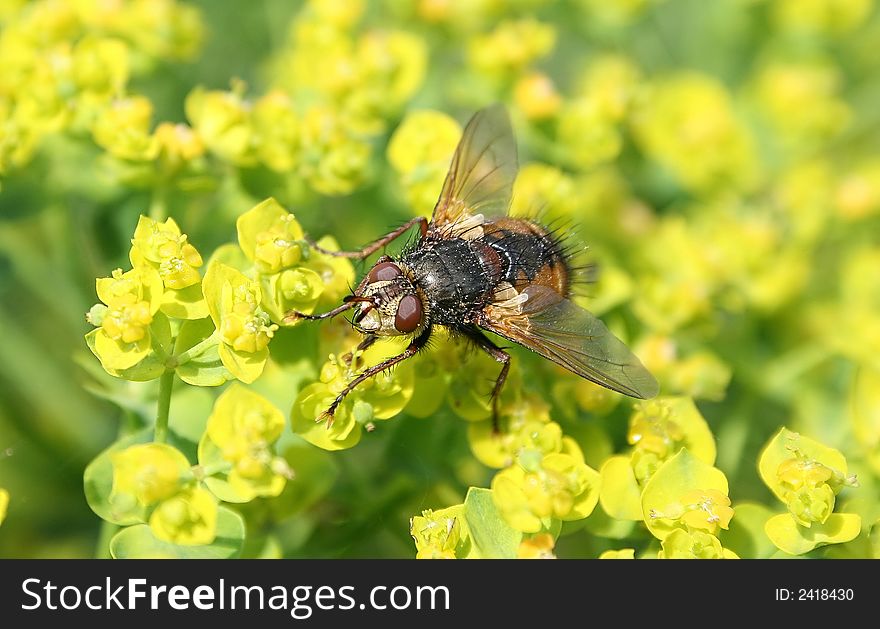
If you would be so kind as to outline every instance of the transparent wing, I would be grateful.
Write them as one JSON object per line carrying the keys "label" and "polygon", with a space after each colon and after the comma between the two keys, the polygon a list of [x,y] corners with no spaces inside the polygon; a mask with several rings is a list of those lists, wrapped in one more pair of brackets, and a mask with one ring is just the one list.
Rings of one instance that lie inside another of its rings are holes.
{"label": "transparent wing", "polygon": [[610,389],[635,398],[647,399],[655,396],[659,389],[657,382],[632,352],[595,316],[548,288],[540,286],[530,286],[522,291],[528,297],[519,312],[506,308],[487,307],[481,326],[513,342],[520,344],[582,377]]}
{"label": "transparent wing", "polygon": [[497,104],[476,113],[467,124],[453,158],[432,218],[432,226],[443,233],[451,225],[463,222],[477,214],[485,217],[506,215],[510,201],[517,170],[517,155],[516,144],[509,118],[503,106]]}

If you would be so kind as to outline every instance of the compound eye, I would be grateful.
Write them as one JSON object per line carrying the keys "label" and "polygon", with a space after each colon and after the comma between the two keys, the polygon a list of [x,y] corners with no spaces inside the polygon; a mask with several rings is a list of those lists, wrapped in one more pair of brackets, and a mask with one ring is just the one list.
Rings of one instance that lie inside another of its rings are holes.
{"label": "compound eye", "polygon": [[381,281],[389,281],[394,279],[402,274],[401,270],[395,263],[389,262],[381,262],[383,263],[376,264],[370,271],[368,275],[368,282],[371,283]]}
{"label": "compound eye", "polygon": [[399,332],[406,333],[412,332],[418,328],[422,321],[423,311],[421,300],[416,295],[406,295],[399,301],[395,318],[395,327]]}

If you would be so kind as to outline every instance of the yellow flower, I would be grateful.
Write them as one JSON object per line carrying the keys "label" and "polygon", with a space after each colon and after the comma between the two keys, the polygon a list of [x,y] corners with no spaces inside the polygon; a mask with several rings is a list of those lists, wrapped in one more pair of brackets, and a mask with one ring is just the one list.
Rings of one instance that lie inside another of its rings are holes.
{"label": "yellow flower", "polygon": [[501,78],[521,71],[534,61],[543,57],[550,53],[555,45],[556,33],[553,26],[527,18],[516,21],[504,21],[488,34],[476,36],[471,40],[468,50],[470,63],[479,71],[488,75]]}
{"label": "yellow flower", "polygon": [[254,262],[260,274],[273,274],[292,267],[301,261],[306,245],[302,228],[293,214],[288,212],[274,199],[270,198],[241,215],[236,222],[239,244],[246,256]]}
{"label": "yellow flower", "polygon": [[[682,73],[657,81],[641,99],[632,119],[636,139],[646,153],[671,170],[686,187],[698,191],[711,191],[718,188],[740,189],[751,185],[756,175],[757,158],[753,140],[746,127],[736,116],[727,90],[715,78],[695,73]],[[723,151],[718,150],[719,145],[725,147]]]}
{"label": "yellow flower", "polygon": [[557,129],[558,139],[569,161],[577,168],[587,169],[616,158],[622,147],[622,139],[612,119],[607,116],[599,102],[590,96],[567,101],[563,106],[558,116]]}
{"label": "yellow flower", "polygon": [[213,495],[205,489],[196,486],[185,489],[159,504],[153,511],[149,520],[150,528],[157,538],[176,544],[185,545],[199,545],[210,544],[216,538],[217,516],[217,502]]}
{"label": "yellow flower", "polygon": [[880,159],[875,158],[856,165],[852,170],[848,170],[838,185],[835,192],[834,201],[838,214],[847,220],[859,220],[880,213]]}
{"label": "yellow flower", "polygon": [[841,35],[851,31],[858,27],[870,16],[873,6],[871,0],[777,0],[772,4],[775,21],[787,30],[825,33],[833,35]]}
{"label": "yellow flower", "polygon": [[[197,7],[174,0],[131,0],[122,7],[117,24],[120,33],[133,42],[133,46],[151,56],[175,59],[185,59],[193,57],[201,46],[205,29],[200,11]],[[105,12],[105,4],[100,4],[95,13]],[[104,17],[95,15],[98,20]]]}
{"label": "yellow flower", "polygon": [[259,294],[255,286],[239,285],[226,292],[224,296],[224,301],[228,308],[225,313],[220,329],[223,341],[239,352],[253,353],[262,352],[267,346],[272,337],[277,325],[271,325],[267,317],[262,317],[257,311],[259,303]]}
{"label": "yellow flower", "polygon": [[777,62],[769,64],[762,69],[756,80],[757,99],[770,121],[786,141],[792,144],[804,143],[808,146],[814,146],[817,141],[825,140],[846,126],[851,116],[849,108],[837,95],[841,80],[837,68],[829,63],[820,61],[802,62]]}
{"label": "yellow flower", "polygon": [[117,39],[109,38],[99,38],[87,36],[80,40],[73,49],[73,77],[79,89],[103,95],[119,95],[128,81],[130,72],[129,63],[129,51],[125,43]]}
{"label": "yellow flower", "polygon": [[276,172],[291,172],[298,165],[300,145],[300,124],[293,107],[293,103],[288,95],[279,90],[273,90],[256,101],[252,113],[252,120],[254,149],[259,160]]}
{"label": "yellow flower", "polygon": [[536,211],[545,212],[548,218],[570,218],[576,210],[577,197],[576,186],[571,177],[558,168],[540,163],[528,163],[521,168],[514,183],[514,190],[509,213],[514,216],[533,217]]}
{"label": "yellow flower", "polygon": [[588,70],[578,86],[579,94],[592,99],[596,102],[602,114],[610,120],[619,121],[624,118],[636,96],[641,77],[638,68],[626,57],[615,55],[606,55],[598,58],[590,64]]}
{"label": "yellow flower", "polygon": [[5,519],[7,513],[7,509],[9,502],[9,494],[6,489],[0,488],[0,526]]}
{"label": "yellow flower", "polygon": [[116,157],[132,160],[149,160],[155,157],[158,147],[155,137],[149,133],[153,109],[152,104],[147,98],[140,96],[132,96],[111,101],[99,114],[94,123],[92,131],[95,142]]}
{"label": "yellow flower", "polygon": [[559,111],[562,104],[562,98],[558,92],[551,78],[542,73],[535,72],[519,78],[514,87],[514,100],[521,111],[531,120],[541,120],[553,117]]}
{"label": "yellow flower", "polygon": [[192,128],[185,124],[175,124],[164,122],[158,125],[154,133],[160,155],[169,163],[173,165],[189,162],[203,155],[205,151],[204,145]]}
{"label": "yellow flower", "polygon": [[176,449],[166,444],[150,443],[129,447],[112,455],[113,467],[113,486],[111,494],[117,496],[125,494],[135,497],[140,505],[148,507],[160,502],[177,494],[186,482],[184,476],[191,468],[185,456]]}
{"label": "yellow flower", "polygon": [[354,133],[345,117],[339,112],[324,106],[313,106],[306,111],[301,126],[302,135],[301,172],[311,186],[319,193],[329,195],[348,194],[361,184],[366,177],[371,151],[370,145]]}
{"label": "yellow flower", "polygon": [[439,511],[426,510],[419,516],[413,517],[410,522],[410,533],[415,542],[417,550],[416,559],[456,559],[456,549],[463,543],[461,521],[464,516],[462,504]]}
{"label": "yellow flower", "polygon": [[525,532],[537,532],[549,525],[551,519],[572,520],[582,519],[591,513],[598,499],[599,473],[570,454],[552,453],[541,458],[535,457],[535,462],[519,458],[518,463],[496,474],[492,482],[492,489],[496,504],[504,517],[513,528]]}
{"label": "yellow flower", "polygon": [[185,106],[186,115],[200,139],[209,150],[224,159],[239,165],[250,165],[253,161],[253,132],[251,126],[249,106],[244,100],[242,94],[244,86],[237,83],[231,91],[207,91],[200,87],[195,89],[186,97]]}
{"label": "yellow flower", "polygon": [[[274,455],[274,444],[280,436],[285,424],[283,414],[263,397],[237,384],[232,384],[216,401],[207,425],[207,437],[219,451],[221,459],[233,466],[227,473],[227,481],[242,499],[249,500],[257,496],[278,496],[284,488],[287,480],[292,474],[283,458]],[[206,460],[210,455],[209,445],[202,443],[200,447],[199,458],[201,466],[210,466],[212,461]]]}
{"label": "yellow flower", "polygon": [[203,281],[203,290],[208,310],[222,341],[218,351],[223,365],[237,378],[248,384],[259,377],[269,356],[268,345],[278,327],[261,307],[262,292],[259,283],[246,277],[237,270],[215,260],[210,265]]}
{"label": "yellow flower", "polygon": [[730,506],[731,502],[728,496],[714,489],[706,490],[693,490],[681,496],[681,502],[684,507],[684,512],[679,519],[691,530],[696,529],[701,529],[713,534],[717,534],[718,528],[727,529],[730,521],[734,514],[734,510]]}
{"label": "yellow flower", "polygon": [[141,215],[135,232],[130,253],[132,265],[136,267],[146,265],[157,269],[166,288],[177,290],[183,289],[198,283],[201,279],[197,268],[203,264],[200,254],[187,240],[187,236],[183,234],[175,221],[171,217],[162,223]]}
{"label": "yellow flower", "polygon": [[555,544],[555,539],[548,533],[541,533],[525,539],[521,542],[517,552],[517,558],[524,559],[555,559],[556,557],[553,552]]}
{"label": "yellow flower", "polygon": [[699,531],[688,532],[681,529],[677,529],[668,535],[661,543],[661,549],[658,554],[659,559],[710,559],[737,558],[735,554],[723,548],[718,538],[711,534]]}
{"label": "yellow flower", "polygon": [[95,333],[94,351],[107,370],[124,370],[140,362],[151,350],[152,337],[150,327],[161,304],[163,290],[161,279],[155,270],[148,268],[137,268],[124,273],[119,269],[114,270],[111,277],[96,279],[96,293],[106,307],[93,307],[87,319],[99,328]]}

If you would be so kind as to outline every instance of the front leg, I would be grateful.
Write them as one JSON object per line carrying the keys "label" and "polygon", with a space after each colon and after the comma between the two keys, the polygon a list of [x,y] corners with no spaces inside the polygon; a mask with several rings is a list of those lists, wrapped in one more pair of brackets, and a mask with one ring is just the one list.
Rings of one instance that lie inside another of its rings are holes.
{"label": "front leg", "polygon": [[423,217],[417,217],[408,221],[404,224],[372,243],[357,251],[332,251],[322,248],[310,239],[306,239],[310,246],[319,252],[330,256],[339,257],[353,258],[362,260],[400,236],[414,225],[419,224],[422,237],[427,236],[428,220]]}
{"label": "front leg", "polygon": [[348,394],[362,382],[371,377],[402,362],[418,353],[427,343],[431,333],[431,327],[427,327],[418,337],[414,338],[406,349],[398,355],[387,359],[367,369],[350,382],[339,394],[328,408],[315,421],[326,421],[328,429],[332,424],[334,415],[337,408]]}
{"label": "front leg", "polygon": [[[348,296],[343,299],[343,304],[332,310],[318,315],[312,314],[308,314],[293,310],[286,312],[283,322],[287,324],[292,324],[299,320],[321,320],[334,317],[343,312],[353,308],[359,303],[365,301],[371,301],[370,299],[359,296],[361,291],[368,281],[368,275],[365,275],[356,288],[353,294]],[[389,256],[383,255],[377,260],[376,264],[393,259]]]}
{"label": "front leg", "polygon": [[378,335],[370,334],[361,341],[353,352],[348,352],[341,357],[344,362],[351,367],[354,356],[364,351],[373,345],[379,339]]}
{"label": "front leg", "polygon": [[491,396],[493,430],[496,434],[500,433],[499,418],[499,404],[500,394],[509,372],[511,357],[507,352],[497,346],[488,338],[478,330],[470,330],[464,333],[481,349],[498,362],[502,364],[501,370],[497,378],[492,391]]}

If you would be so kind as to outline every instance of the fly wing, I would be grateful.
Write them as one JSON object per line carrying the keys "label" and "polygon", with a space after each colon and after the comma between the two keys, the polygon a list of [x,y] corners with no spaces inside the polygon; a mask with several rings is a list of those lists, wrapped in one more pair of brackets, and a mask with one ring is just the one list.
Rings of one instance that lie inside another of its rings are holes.
{"label": "fly wing", "polygon": [[623,342],[613,335],[599,319],[549,288],[541,286],[529,286],[523,290],[513,306],[488,305],[484,310],[480,326],[513,342],[520,344],[580,376],[602,386],[632,397],[644,399],[654,397],[660,389],[655,379]]}
{"label": "fly wing", "polygon": [[517,154],[515,140],[509,118],[503,106],[497,104],[477,112],[467,124],[454,155],[439,198],[432,215],[431,230],[441,236],[450,237],[459,236],[465,231],[479,227],[485,218],[503,216],[507,213],[517,172]]}

